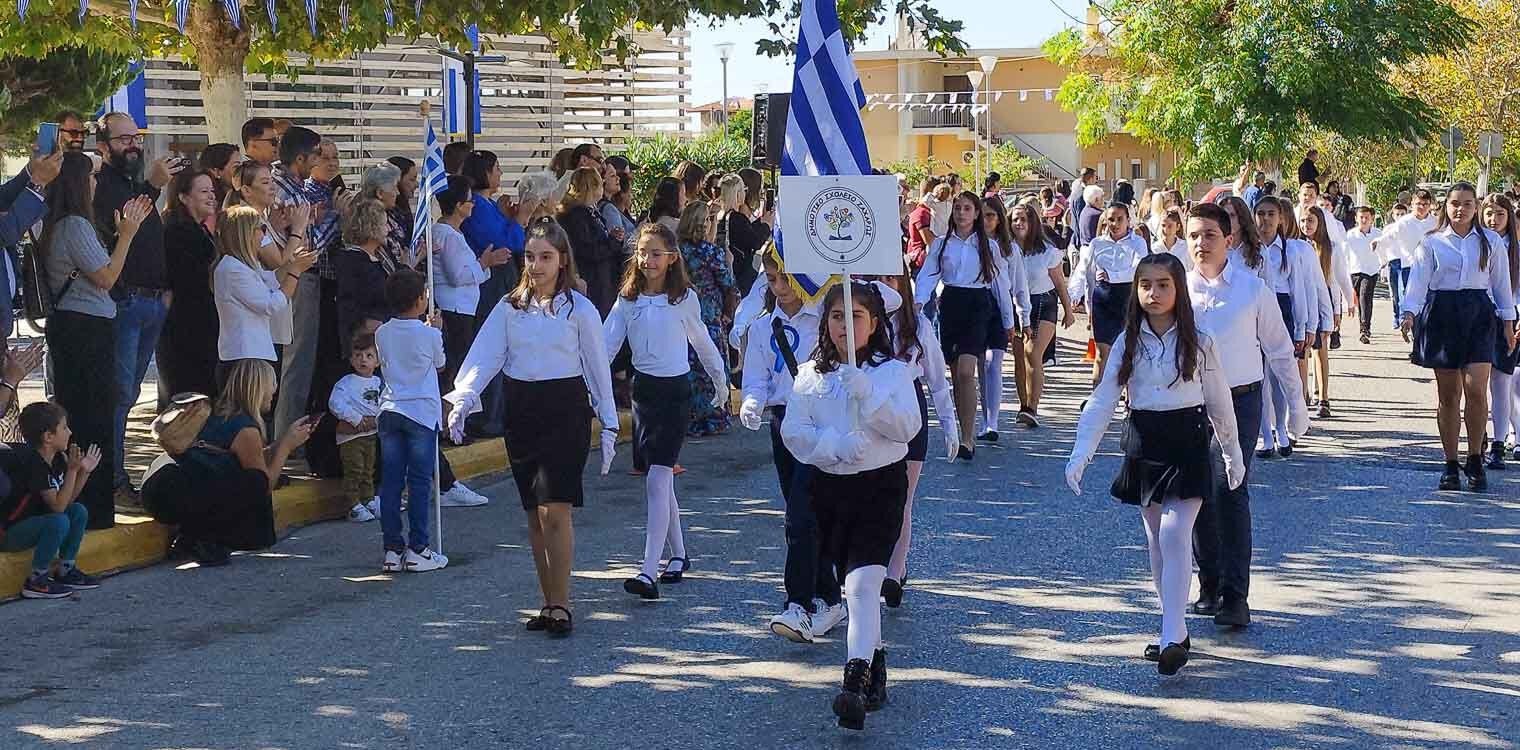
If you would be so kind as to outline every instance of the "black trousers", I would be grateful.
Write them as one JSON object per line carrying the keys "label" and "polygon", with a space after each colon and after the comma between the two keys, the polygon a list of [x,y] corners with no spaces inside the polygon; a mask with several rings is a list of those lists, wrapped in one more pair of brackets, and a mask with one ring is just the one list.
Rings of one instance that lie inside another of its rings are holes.
{"label": "black trousers", "polygon": [[1244,598],[1249,595],[1249,581],[1252,552],[1252,530],[1249,489],[1250,471],[1261,420],[1262,393],[1258,389],[1233,396],[1233,409],[1236,420],[1241,453],[1245,462],[1246,476],[1239,487],[1233,490],[1228,489],[1221,451],[1215,438],[1210,444],[1215,483],[1213,502],[1204,503],[1194,527],[1194,548],[1201,588],[1205,591]]}
{"label": "black trousers", "polygon": [[1358,298],[1358,313],[1360,333],[1364,335],[1371,335],[1371,320],[1373,304],[1373,299],[1377,286],[1378,278],[1377,274],[1366,274],[1358,273],[1351,276],[1353,285]]}
{"label": "black trousers", "polygon": [[475,316],[446,311],[441,311],[443,323],[443,334],[446,363],[444,370],[440,374],[441,393],[448,394],[453,388],[454,380],[473,342],[477,329]]}
{"label": "black trousers", "polygon": [[46,339],[51,357],[55,400],[67,412],[74,443],[84,448],[95,444],[101,451],[100,468],[90,474],[78,498],[89,514],[88,529],[101,529],[114,527],[114,493],[111,468],[114,464],[115,445],[113,421],[116,404],[115,363],[115,325],[112,319],[66,311],[55,311],[47,320]]}
{"label": "black trousers", "polygon": [[785,417],[785,406],[773,406],[770,426],[773,455],[785,506],[785,539],[787,547],[784,576],[787,604],[798,604],[810,612],[815,611],[814,598],[820,598],[829,605],[837,605],[843,598],[834,562],[825,557],[821,546],[818,520],[812,504],[812,486],[816,468],[795,459],[783,443],[780,430]]}

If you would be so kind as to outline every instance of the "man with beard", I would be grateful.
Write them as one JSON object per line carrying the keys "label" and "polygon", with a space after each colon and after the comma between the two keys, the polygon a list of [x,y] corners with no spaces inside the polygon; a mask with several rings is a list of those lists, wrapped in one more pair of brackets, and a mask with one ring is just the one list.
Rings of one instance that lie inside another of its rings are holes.
{"label": "man with beard", "polygon": [[[124,440],[127,415],[138,398],[141,385],[158,340],[171,301],[166,270],[162,221],[157,211],[150,211],[133,239],[122,270],[110,294],[118,306],[115,319],[117,396],[114,423],[115,453],[113,471],[116,507],[141,508],[137,491],[131,486],[124,464]],[[156,203],[162,190],[185,165],[178,157],[162,157],[145,166],[142,151],[143,138],[132,116],[117,111],[103,116],[95,137],[102,163],[96,177],[93,205],[96,227],[108,248],[115,243],[115,216],[130,201],[141,195]]]}
{"label": "man with beard", "polygon": [[85,148],[85,142],[88,131],[82,118],[79,114],[70,110],[65,110],[57,115],[55,121],[59,127],[59,145],[62,151],[71,152],[83,152]]}

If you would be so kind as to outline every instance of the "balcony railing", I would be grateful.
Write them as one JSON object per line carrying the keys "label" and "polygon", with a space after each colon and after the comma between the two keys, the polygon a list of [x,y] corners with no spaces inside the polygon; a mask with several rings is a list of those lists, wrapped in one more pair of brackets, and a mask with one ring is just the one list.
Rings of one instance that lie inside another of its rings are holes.
{"label": "balcony railing", "polygon": [[973,117],[967,108],[955,108],[942,110],[926,109],[913,110],[912,115],[912,127],[917,128],[959,128],[972,129]]}

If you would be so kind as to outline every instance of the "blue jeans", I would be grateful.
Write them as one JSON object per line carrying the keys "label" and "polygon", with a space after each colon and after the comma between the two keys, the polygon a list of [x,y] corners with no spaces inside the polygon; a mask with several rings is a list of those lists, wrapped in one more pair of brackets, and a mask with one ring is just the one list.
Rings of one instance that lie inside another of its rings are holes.
{"label": "blue jeans", "polygon": [[11,526],[0,540],[0,551],[8,552],[34,548],[32,567],[34,572],[47,570],[54,559],[71,562],[76,559],[87,526],[88,512],[84,506],[76,502],[71,504],[62,512],[30,517]]}
{"label": "blue jeans", "polygon": [[[378,431],[380,447],[381,480],[380,493],[383,542],[387,550],[401,551],[408,547],[420,551],[429,544],[429,516],[431,509],[434,461],[438,451],[438,434],[436,429],[424,426],[396,412],[382,412],[378,420]],[[404,483],[409,497],[407,516],[408,534],[404,540],[402,533],[401,498]]]}
{"label": "blue jeans", "polygon": [[140,395],[140,387],[156,348],[167,312],[163,299],[128,293],[127,297],[117,301],[116,330],[116,377],[117,395],[113,426],[115,451],[113,466],[113,483],[118,487],[128,483],[129,479],[124,464],[124,440],[128,414]]}
{"label": "blue jeans", "polygon": [[1213,501],[1205,503],[1194,526],[1195,555],[1201,587],[1225,596],[1248,597],[1252,542],[1249,488],[1250,472],[1256,439],[1261,424],[1263,401],[1260,390],[1233,396],[1233,409],[1237,424],[1238,440],[1246,471],[1242,484],[1234,490],[1228,489],[1221,451],[1216,441],[1210,443],[1215,482]]}
{"label": "blue jeans", "polygon": [[1412,269],[1404,268],[1400,260],[1394,259],[1388,263],[1390,292],[1393,305],[1393,321],[1395,326],[1399,325],[1401,321],[1400,307],[1402,298],[1407,287],[1410,273]]}

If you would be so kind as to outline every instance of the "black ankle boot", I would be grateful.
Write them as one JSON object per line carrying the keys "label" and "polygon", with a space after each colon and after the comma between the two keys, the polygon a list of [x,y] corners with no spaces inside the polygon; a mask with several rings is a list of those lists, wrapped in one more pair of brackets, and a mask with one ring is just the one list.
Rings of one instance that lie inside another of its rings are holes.
{"label": "black ankle boot", "polygon": [[1473,454],[1468,456],[1464,471],[1468,479],[1468,490],[1475,492],[1481,492],[1486,491],[1488,484],[1482,455]]}
{"label": "black ankle boot", "polygon": [[1461,466],[1459,462],[1455,461],[1447,461],[1438,485],[1438,490],[1444,491],[1461,490]]}
{"label": "black ankle boot", "polygon": [[887,678],[886,653],[884,649],[878,648],[874,652],[870,665],[869,676],[869,682],[865,694],[865,708],[867,712],[879,710],[887,703]]}
{"label": "black ankle boot", "polygon": [[853,659],[848,661],[844,668],[844,675],[840,693],[833,700],[833,710],[838,718],[838,723],[840,727],[856,730],[863,730],[866,711],[864,695],[869,685],[871,664],[864,659]]}
{"label": "black ankle boot", "polygon": [[1486,468],[1490,470],[1506,470],[1505,452],[1505,444],[1501,441],[1494,441],[1490,444],[1489,457]]}

